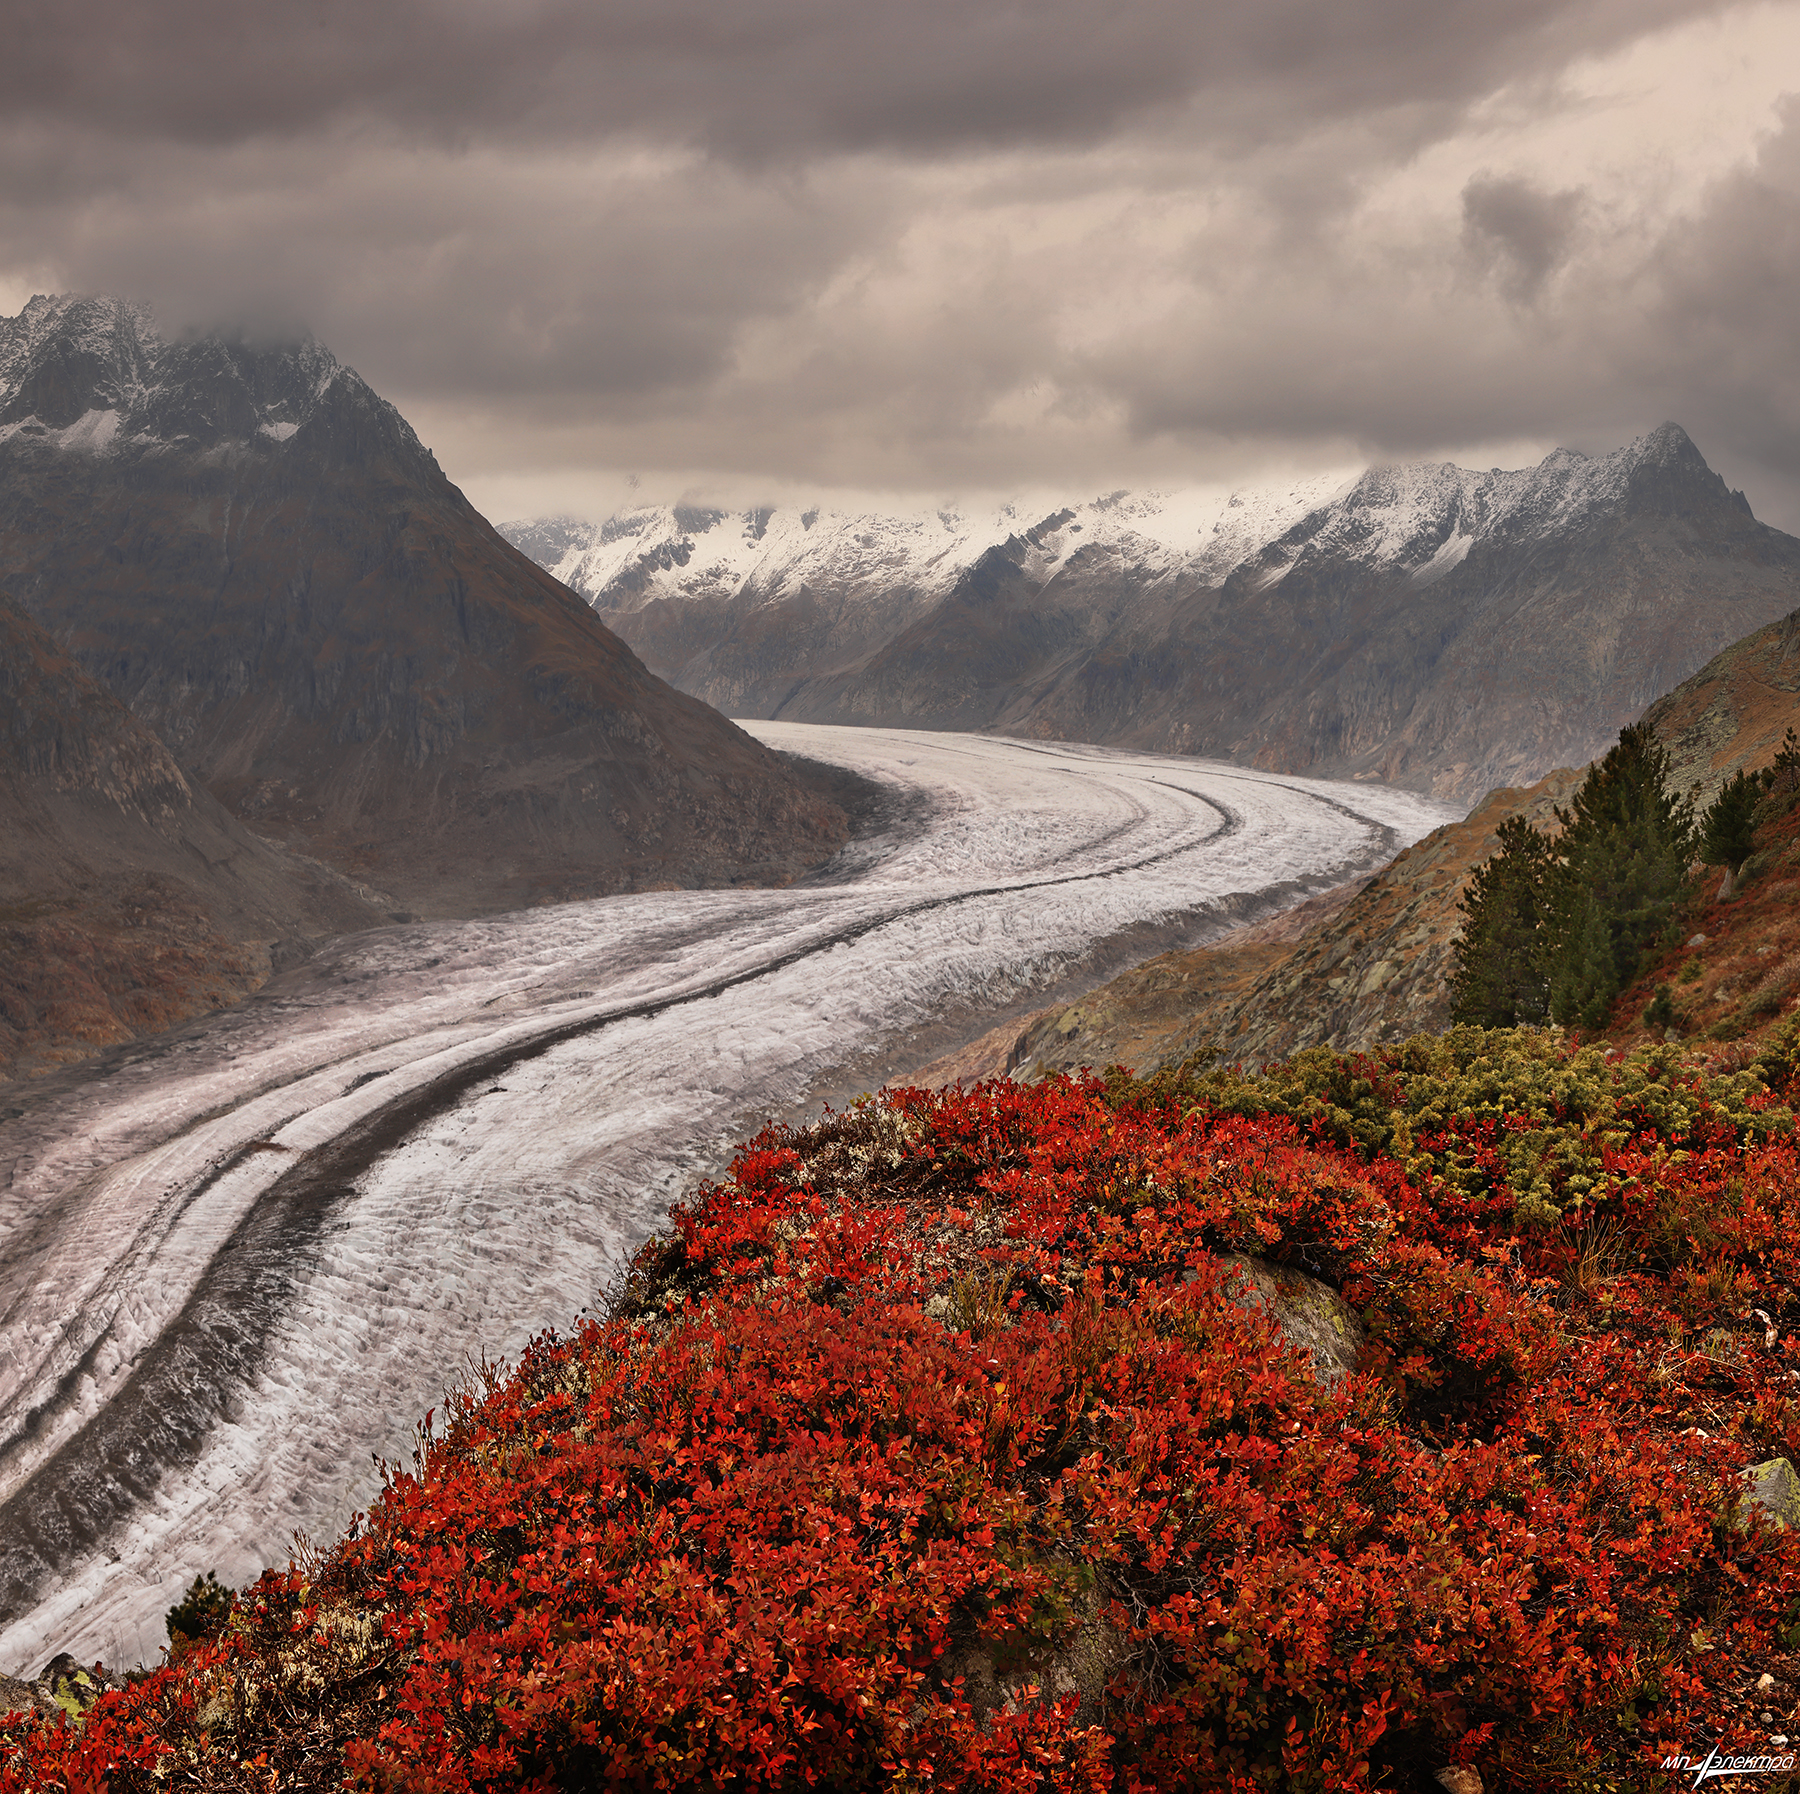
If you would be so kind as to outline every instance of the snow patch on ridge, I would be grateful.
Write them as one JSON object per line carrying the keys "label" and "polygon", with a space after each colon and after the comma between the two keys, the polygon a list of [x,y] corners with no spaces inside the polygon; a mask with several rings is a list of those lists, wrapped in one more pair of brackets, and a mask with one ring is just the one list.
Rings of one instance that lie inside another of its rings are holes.
{"label": "snow patch on ridge", "polygon": [[1412,582],[1421,588],[1433,584],[1465,560],[1475,540],[1474,536],[1459,530],[1449,536],[1424,565],[1416,569],[1411,576]]}
{"label": "snow patch on ridge", "polygon": [[1137,582],[1177,576],[1215,587],[1253,562],[1256,589],[1267,589],[1307,562],[1321,559],[1394,569],[1427,586],[1451,574],[1483,540],[1527,541],[1566,530],[1586,515],[1619,504],[1639,463],[1666,460],[1686,441],[1676,426],[1666,425],[1605,457],[1560,448],[1532,468],[1480,472],[1445,463],[1373,466],[1347,479],[1339,472],[1257,488],[1118,491],[1082,500],[1019,499],[983,509],[834,509],[821,503],[741,511],[666,505],[637,506],[595,523],[565,517],[505,523],[500,532],[603,612],[631,613],[655,601],[784,601],[807,589],[846,606],[874,600],[922,605],[941,599],[982,555],[998,547],[1034,581],[1048,585],[1079,557],[1107,556]]}

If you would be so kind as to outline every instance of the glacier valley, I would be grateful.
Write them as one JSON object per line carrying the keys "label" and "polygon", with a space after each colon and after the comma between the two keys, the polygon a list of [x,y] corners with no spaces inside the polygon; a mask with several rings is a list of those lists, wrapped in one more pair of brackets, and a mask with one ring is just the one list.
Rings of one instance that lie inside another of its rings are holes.
{"label": "glacier valley", "polygon": [[759,722],[745,725],[772,747],[849,767],[893,793],[892,826],[854,842],[825,872],[789,889],[669,890],[344,937],[240,1007],[121,1055],[14,1091],[0,1152],[0,1667],[32,1673],[57,1649],[120,1666],[156,1659],[165,1609],[206,1569],[238,1584],[289,1554],[296,1529],[327,1538],[379,1489],[375,1457],[404,1461],[416,1423],[477,1354],[503,1355],[598,1303],[609,1280],[679,1195],[767,1117],[907,1073],[907,1041],[935,1019],[982,1020],[1080,975],[1122,942],[1198,940],[1375,865],[1462,810],[1374,783],[1326,783],[1197,760],[992,737]]}

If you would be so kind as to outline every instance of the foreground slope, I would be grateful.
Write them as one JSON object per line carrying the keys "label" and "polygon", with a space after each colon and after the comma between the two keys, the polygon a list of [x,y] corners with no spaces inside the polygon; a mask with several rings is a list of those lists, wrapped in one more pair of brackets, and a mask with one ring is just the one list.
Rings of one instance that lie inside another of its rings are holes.
{"label": "foreground slope", "polygon": [[782,879],[827,855],[846,835],[842,811],[724,718],[653,677],[584,604],[499,537],[446,478],[399,413],[315,342],[273,347],[215,336],[165,343],[146,311],[113,299],[39,298],[0,326],[0,584],[165,740],[181,764],[238,816],[434,916],[652,885]]}
{"label": "foreground slope", "polygon": [[248,1588],[214,1638],[63,1728],[24,1716],[0,1727],[0,1789],[366,1789],[451,1794],[556,1788],[929,1788],[975,1794],[1472,1788],[1503,1794],[1666,1786],[1665,1762],[1752,1758],[1743,1774],[1793,1769],[1800,1432],[1788,1365],[1800,1342],[1793,1117],[1756,1076],[1703,1080],[1663,1052],[1620,1063],[1537,1036],[1462,1030],[1354,1065],[1318,1052],[1276,1077],[893,1092],[803,1130],[768,1129],[643,1248],[605,1318],[535,1341],[513,1371],[485,1363],[348,1535]]}
{"label": "foreground slope", "polygon": [[1192,495],[1116,495],[1031,516],[852,517],[806,512],[636,511],[589,530],[567,523],[507,526],[517,540],[578,586],[659,672],[741,715],[1002,731],[1225,757],[1275,770],[1386,779],[1464,802],[1595,756],[1645,707],[1730,641],[1800,604],[1800,542],[1758,522],[1677,425],[1667,424],[1605,457],[1559,450],[1533,469],[1477,472],[1446,465],[1375,467],[1337,489],[1322,481],[1205,504]]}
{"label": "foreground slope", "polygon": [[255,835],[184,777],[163,744],[16,608],[0,598],[0,941],[0,1076],[146,1034],[243,996],[266,978],[284,942],[370,926],[388,919],[365,891]]}

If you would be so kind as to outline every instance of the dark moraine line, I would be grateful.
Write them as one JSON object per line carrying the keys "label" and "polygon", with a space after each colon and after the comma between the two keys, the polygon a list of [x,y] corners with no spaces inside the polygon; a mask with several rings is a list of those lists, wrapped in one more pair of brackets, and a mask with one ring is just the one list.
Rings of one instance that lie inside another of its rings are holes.
{"label": "dark moraine line", "polygon": [[[145,1351],[119,1393],[0,1504],[0,1621],[27,1610],[75,1557],[93,1550],[152,1493],[165,1472],[194,1464],[208,1432],[256,1370],[271,1334],[287,1311],[330,1215],[374,1163],[482,1083],[565,1043],[623,1021],[650,1018],[678,1006],[710,999],[912,916],[992,896],[1034,891],[1119,876],[1194,850],[1191,841],[1100,871],[984,887],[900,905],[692,991],[609,1010],[510,1043],[444,1073],[376,1110],[330,1142],[303,1154],[259,1199],[211,1260],[182,1310]],[[1210,842],[1228,838],[1243,827],[1240,814],[1199,793],[1185,792],[1222,819]],[[56,1391],[63,1402],[76,1399],[82,1371],[109,1336],[103,1331]],[[222,1162],[187,1198],[244,1161],[249,1148]],[[44,1423],[42,1406],[23,1425],[27,1436]]]}

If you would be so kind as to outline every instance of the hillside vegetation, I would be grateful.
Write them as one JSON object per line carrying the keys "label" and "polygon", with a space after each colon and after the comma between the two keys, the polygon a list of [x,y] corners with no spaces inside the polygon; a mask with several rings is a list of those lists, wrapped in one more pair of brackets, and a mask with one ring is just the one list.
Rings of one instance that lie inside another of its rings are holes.
{"label": "hillside vegetation", "polygon": [[[1575,801],[1588,775],[1562,768],[1529,789],[1492,791],[1468,818],[1417,841],[1372,879],[1317,897],[1274,922],[1236,930],[1200,949],[1161,955],[1066,1006],[1023,1017],[918,1074],[922,1082],[1124,1063],[1143,1070],[1211,1048],[1224,1061],[1264,1064],[1316,1045],[1359,1051],[1460,1019],[1501,1025],[1557,1019],[1622,1047],[1680,1038],[1712,1065],[1739,1065],[1800,1000],[1800,932],[1791,925],[1800,878],[1800,815],[1796,799],[1800,611],[1736,644],[1647,711],[1633,730],[1635,760],[1657,764]],[[1472,904],[1492,984],[1482,993],[1458,977]],[[1590,812],[1568,848],[1559,839],[1586,806]],[[1602,943],[1595,899],[1609,912]],[[1510,950],[1487,952],[1510,934]]]}
{"label": "hillside vegetation", "polygon": [[629,1788],[1266,1789],[1430,1788],[1442,1768],[1470,1766],[1488,1791],[1662,1786],[1664,1755],[1780,1750],[1800,1687],[1800,1536],[1784,1461],[1800,1460],[1800,1162],[1791,1117],[1797,1050],[1791,1025],[1752,1066],[1708,1077],[1662,1046],[1620,1059],[1547,1030],[1457,1030],[1354,1058],[1315,1048],[1262,1076],[1196,1069],[880,1095],[804,1130],[769,1129],[641,1250],[607,1314],[465,1388],[349,1535],[245,1590],[217,1633],[74,1721],[12,1720],[0,1735],[0,1790]]}

